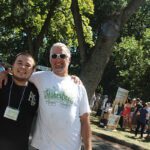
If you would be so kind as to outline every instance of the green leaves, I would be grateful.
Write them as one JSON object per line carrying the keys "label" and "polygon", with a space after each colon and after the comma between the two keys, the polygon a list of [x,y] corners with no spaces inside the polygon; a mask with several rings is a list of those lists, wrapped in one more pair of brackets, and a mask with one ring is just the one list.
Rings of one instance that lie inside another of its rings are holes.
{"label": "green leaves", "polygon": [[150,38],[149,29],[146,29],[146,30],[143,37],[145,37],[139,41],[137,40],[136,40],[134,36],[121,38],[121,42],[118,44],[116,44],[114,54],[113,52],[114,63],[116,67],[119,71],[120,76],[122,79],[120,83],[123,87],[126,87],[128,84],[128,90],[131,90],[131,95],[133,94],[137,94],[137,92],[139,96],[144,95],[142,94],[146,92],[144,86],[144,81],[147,77],[148,72],[150,73],[149,68],[148,70],[150,63]]}
{"label": "green leaves", "polygon": [[80,13],[83,15],[84,14],[94,14],[94,7],[93,0],[78,0],[79,5],[80,9]]}

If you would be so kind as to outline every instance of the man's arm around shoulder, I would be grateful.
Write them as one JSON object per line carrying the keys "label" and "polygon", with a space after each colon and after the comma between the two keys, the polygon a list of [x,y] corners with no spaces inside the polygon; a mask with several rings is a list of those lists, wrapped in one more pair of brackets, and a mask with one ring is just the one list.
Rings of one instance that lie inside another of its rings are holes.
{"label": "man's arm around shoulder", "polygon": [[8,80],[8,72],[4,70],[5,71],[0,71],[0,88],[2,88],[2,83],[4,80],[4,85],[6,85]]}
{"label": "man's arm around shoulder", "polygon": [[81,135],[83,139],[84,146],[84,150],[92,150],[92,136],[90,124],[89,114],[87,113],[83,114],[80,118],[81,122]]}

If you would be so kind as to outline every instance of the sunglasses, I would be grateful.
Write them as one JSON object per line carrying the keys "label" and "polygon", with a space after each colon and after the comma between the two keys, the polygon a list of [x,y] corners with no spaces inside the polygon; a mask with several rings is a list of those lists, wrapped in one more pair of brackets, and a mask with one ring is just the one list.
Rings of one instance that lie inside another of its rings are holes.
{"label": "sunglasses", "polygon": [[58,57],[62,59],[66,59],[64,58],[69,57],[65,54],[52,54],[51,57],[52,59],[56,59]]}

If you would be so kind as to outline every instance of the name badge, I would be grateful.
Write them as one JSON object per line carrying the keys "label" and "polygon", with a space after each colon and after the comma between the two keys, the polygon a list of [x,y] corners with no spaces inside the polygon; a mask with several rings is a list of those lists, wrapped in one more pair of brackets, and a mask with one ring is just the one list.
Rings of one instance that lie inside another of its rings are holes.
{"label": "name badge", "polygon": [[4,117],[15,121],[17,120],[19,114],[19,110],[11,107],[7,106],[4,114]]}

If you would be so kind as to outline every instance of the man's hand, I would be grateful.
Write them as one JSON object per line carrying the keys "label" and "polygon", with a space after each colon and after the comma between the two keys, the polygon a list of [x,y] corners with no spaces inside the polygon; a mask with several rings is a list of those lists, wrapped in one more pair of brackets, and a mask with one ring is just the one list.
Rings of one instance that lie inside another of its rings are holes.
{"label": "man's hand", "polygon": [[8,72],[6,71],[0,71],[0,88],[2,88],[2,83],[4,80],[4,85],[6,85],[8,80]]}
{"label": "man's hand", "polygon": [[75,83],[79,84],[83,84],[79,77],[75,76],[76,75],[71,75],[71,77],[74,81]]}

